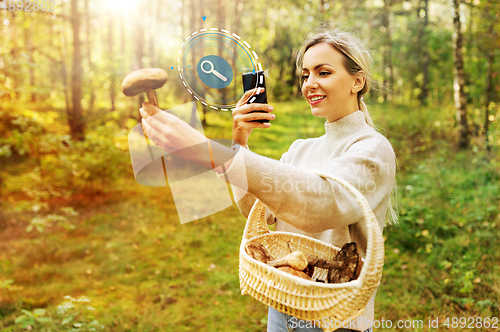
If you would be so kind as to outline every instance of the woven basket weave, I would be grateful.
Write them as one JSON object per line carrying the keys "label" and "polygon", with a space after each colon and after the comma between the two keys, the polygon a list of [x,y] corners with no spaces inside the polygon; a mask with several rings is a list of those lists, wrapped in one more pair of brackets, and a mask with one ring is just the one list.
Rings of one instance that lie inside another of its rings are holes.
{"label": "woven basket weave", "polygon": [[[331,245],[309,237],[298,234],[282,232],[269,232],[265,218],[265,206],[260,200],[256,201],[249,215],[245,228],[240,248],[239,261],[239,271],[240,287],[242,295],[248,294],[260,302],[277,310],[300,319],[322,321],[325,317],[330,322],[342,322],[354,319],[363,313],[365,307],[379,285],[384,261],[384,241],[376,218],[364,196],[354,187],[346,181],[337,177],[318,171],[313,171],[316,175],[333,180],[344,186],[354,195],[362,210],[365,219],[359,222],[366,223],[367,235],[367,248],[362,269],[358,279],[350,282],[334,284],[322,283],[306,280],[284,272],[254,259],[246,253],[245,248],[248,243],[258,242],[265,246],[276,260],[296,250],[325,259],[333,259],[340,249]],[[313,278],[326,280],[327,270],[316,268]],[[323,327],[325,332],[334,331],[334,326]]]}

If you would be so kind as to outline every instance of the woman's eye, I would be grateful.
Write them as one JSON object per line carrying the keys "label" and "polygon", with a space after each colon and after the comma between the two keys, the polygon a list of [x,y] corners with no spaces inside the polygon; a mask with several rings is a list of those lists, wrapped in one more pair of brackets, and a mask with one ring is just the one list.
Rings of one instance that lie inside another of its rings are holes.
{"label": "woman's eye", "polygon": [[307,75],[303,75],[301,76],[302,80],[307,80],[309,76]]}
{"label": "woman's eye", "polygon": [[321,77],[322,76],[325,76],[330,74],[330,72],[324,71],[322,72],[320,72]]}

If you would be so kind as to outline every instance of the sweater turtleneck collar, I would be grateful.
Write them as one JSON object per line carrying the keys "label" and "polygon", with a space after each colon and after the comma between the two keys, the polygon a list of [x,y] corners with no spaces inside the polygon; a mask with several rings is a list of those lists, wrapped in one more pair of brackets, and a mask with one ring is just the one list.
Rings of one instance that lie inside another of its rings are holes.
{"label": "sweater turtleneck collar", "polygon": [[325,121],[325,129],[326,135],[329,139],[340,140],[368,126],[366,122],[364,113],[360,109],[348,115],[333,122]]}

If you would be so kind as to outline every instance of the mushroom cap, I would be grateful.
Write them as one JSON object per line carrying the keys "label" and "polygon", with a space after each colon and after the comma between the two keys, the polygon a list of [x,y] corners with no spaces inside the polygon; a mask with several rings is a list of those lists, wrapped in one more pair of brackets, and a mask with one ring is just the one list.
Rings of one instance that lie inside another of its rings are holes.
{"label": "mushroom cap", "polygon": [[157,89],[163,86],[167,80],[168,76],[166,72],[159,68],[146,68],[133,71],[124,78],[121,88],[123,93],[127,96],[134,96],[142,92],[152,89]]}

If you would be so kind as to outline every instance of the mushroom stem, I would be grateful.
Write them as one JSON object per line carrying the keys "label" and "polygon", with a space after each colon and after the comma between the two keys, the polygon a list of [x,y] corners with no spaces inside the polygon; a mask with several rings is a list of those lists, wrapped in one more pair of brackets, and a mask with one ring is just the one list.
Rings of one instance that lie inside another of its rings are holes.
{"label": "mushroom stem", "polygon": [[307,267],[308,263],[308,262],[307,258],[303,252],[297,250],[279,259],[272,261],[267,262],[267,264],[274,267],[289,266],[294,268],[298,270],[303,270]]}
{"label": "mushroom stem", "polygon": [[155,93],[153,89],[148,89],[146,92],[146,93],[149,103],[153,104],[156,107],[158,107],[158,102]]}
{"label": "mushroom stem", "polygon": [[280,266],[282,267],[277,267],[277,269],[291,274],[307,280],[311,280],[311,278],[306,274],[302,271],[301,271],[289,266]]}
{"label": "mushroom stem", "polygon": [[317,267],[325,269],[343,269],[345,266],[344,262],[340,261],[328,260],[317,257],[316,256],[309,255],[307,256],[308,262],[308,264]]}
{"label": "mushroom stem", "polygon": [[[154,89],[149,89],[147,90],[146,91],[146,95],[148,99],[148,102],[156,107],[158,107],[158,102]],[[143,126],[143,130],[148,147],[148,149],[152,158],[153,159],[155,158],[154,157],[151,146],[152,145],[146,131]],[[161,156],[163,167],[165,177],[166,175],[165,162],[162,155],[162,158]]]}

